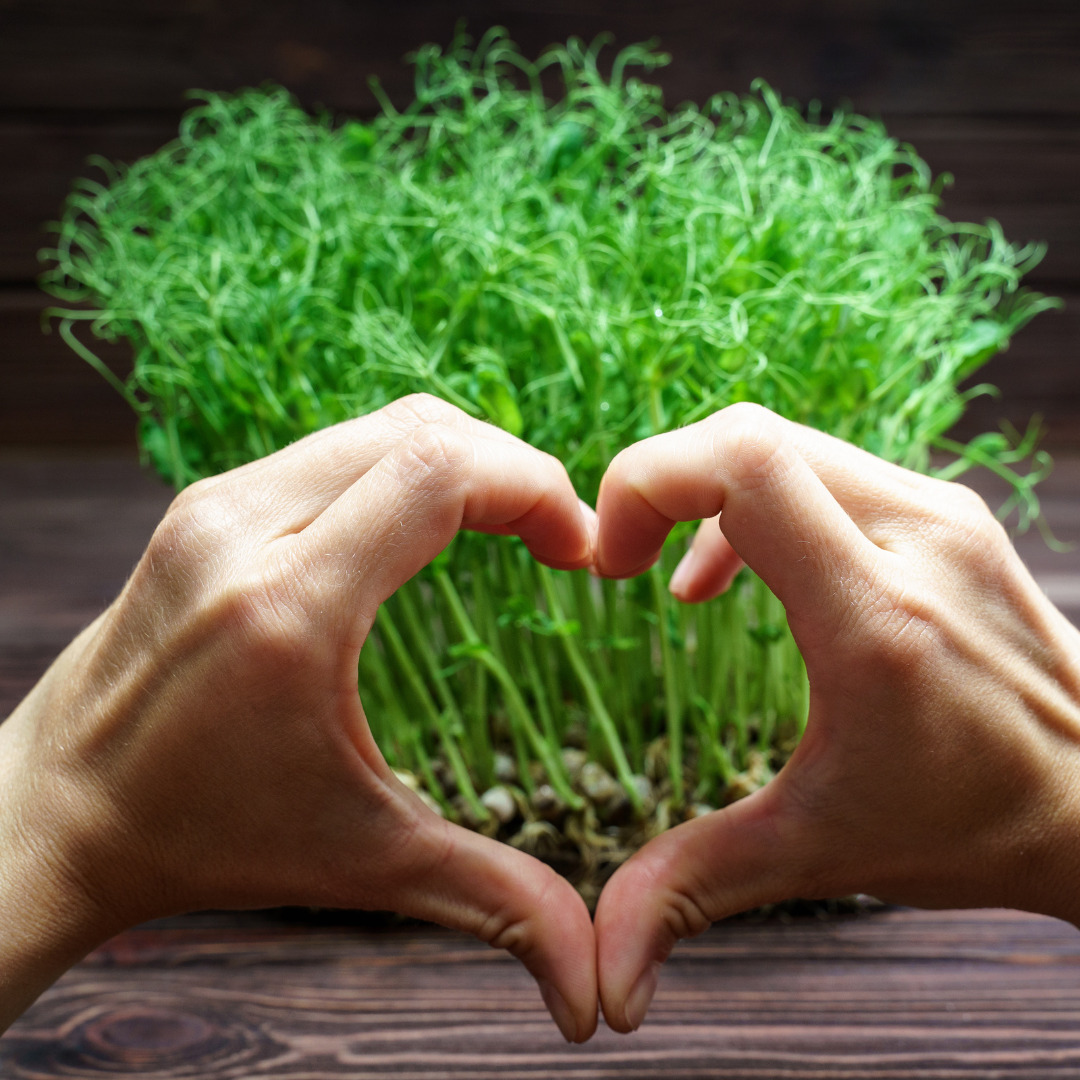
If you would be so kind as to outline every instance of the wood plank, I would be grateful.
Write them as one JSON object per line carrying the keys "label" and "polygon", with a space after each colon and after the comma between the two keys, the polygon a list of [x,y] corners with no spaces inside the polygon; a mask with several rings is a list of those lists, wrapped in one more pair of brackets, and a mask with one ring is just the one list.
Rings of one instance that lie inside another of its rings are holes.
{"label": "wood plank", "polygon": [[[52,301],[41,292],[28,288],[13,290],[0,289],[0,386],[0,445],[96,445],[133,446],[135,435],[135,417],[127,403],[92,367],[74,353],[55,331],[46,335],[42,328],[42,313]],[[125,346],[94,342],[94,350],[120,378],[126,378],[131,369],[130,350]]]}
{"label": "wood plank", "polygon": [[394,97],[408,96],[411,80],[399,59],[424,41],[449,42],[458,18],[465,15],[474,33],[505,23],[529,54],[573,34],[589,39],[612,30],[621,44],[660,37],[677,62],[662,78],[672,100],[698,99],[722,88],[745,89],[753,78],[762,75],[789,94],[832,102],[847,98],[862,110],[987,115],[1026,113],[1076,114],[1080,109],[1080,34],[1074,5],[1066,0],[1032,0],[1021,8],[1004,0],[957,0],[948,4],[861,3],[857,0],[827,0],[809,7],[798,0],[755,0],[725,5],[722,18],[707,0],[673,0],[662,9],[644,2],[541,0],[512,4],[482,0],[451,7],[433,0],[413,0],[393,5],[312,0],[299,7],[284,0],[173,4],[119,0],[94,6],[72,0],[8,0],[3,12],[5,30],[0,36],[0,101],[13,110],[149,108],[173,109],[189,86],[232,87],[274,79],[295,87],[307,102],[320,101],[351,110],[371,108],[366,75],[378,73]]}
{"label": "wood plank", "polygon": [[7,165],[0,173],[0,283],[27,284],[34,281],[42,268],[37,253],[55,242],[46,225],[60,217],[65,199],[75,180],[85,177],[101,179],[101,173],[86,164],[90,155],[99,155],[113,161],[131,162],[154,151],[175,136],[181,109],[163,116],[130,119],[111,117],[101,124],[68,121],[0,123],[0,157]]}
{"label": "wood plank", "polygon": [[1039,1078],[1073,1076],[1080,1065],[1080,936],[1067,924],[1012,912],[886,912],[828,920],[730,921],[679,947],[666,968],[649,1019],[636,1035],[622,1038],[604,1028],[584,1047],[567,1047],[547,1018],[532,980],[514,960],[459,935],[426,926],[368,930],[354,926],[306,928],[267,912],[222,926],[216,916],[155,924],[123,934],[60,980],[0,1042],[0,1069],[13,1078],[89,1075],[198,1076],[202,1078],[353,1078],[605,1077],[749,1080],[753,1078]]}
{"label": "wood plank", "polygon": [[66,457],[0,456],[0,646],[0,718],[5,717],[26,694],[63,647],[116,597],[169,503],[172,491],[162,482],[139,467],[133,449],[120,453]]}
{"label": "wood plank", "polygon": [[[55,332],[46,336],[41,329],[41,313],[50,302],[42,293],[29,289],[0,290],[0,386],[0,446],[91,445],[131,446],[134,438],[134,419],[126,403],[91,367],[73,353]],[[976,398],[958,429],[959,437],[968,438],[982,430],[995,430],[1002,418],[1023,429],[1035,413],[1046,420],[1046,445],[1063,449],[1080,448],[1080,366],[1075,362],[1080,335],[1080,287],[1056,292],[1065,299],[1065,311],[1042,314],[1018,334],[1009,350],[992,360],[972,382],[988,382],[1000,388],[1001,398]],[[118,375],[125,378],[130,369],[130,357],[126,346],[95,343],[94,348]]]}
{"label": "wood plank", "polygon": [[[1001,221],[1008,237],[1017,242],[1039,240],[1049,242],[1049,258],[1032,274],[1032,282],[1080,283],[1080,135],[1075,124],[1050,117],[1029,119],[952,117],[926,119],[904,114],[884,116],[889,131],[898,139],[912,143],[936,174],[951,172],[956,182],[946,191],[944,213],[954,220],[980,222],[991,216]],[[77,178],[102,176],[86,163],[91,154],[126,163],[151,153],[176,135],[180,109],[160,114],[96,117],[86,122],[73,117],[0,122],[0,159],[16,165],[0,172],[0,284],[31,283],[41,269],[37,253],[53,241],[45,226],[60,215],[64,199]]]}

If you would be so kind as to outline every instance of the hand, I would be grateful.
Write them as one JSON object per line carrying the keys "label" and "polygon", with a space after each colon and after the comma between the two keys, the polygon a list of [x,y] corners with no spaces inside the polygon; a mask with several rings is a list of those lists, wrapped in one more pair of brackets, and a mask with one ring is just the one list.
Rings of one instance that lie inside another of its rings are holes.
{"label": "hand", "polygon": [[967,488],[914,474],[755,406],[738,405],[683,430],[654,437],[624,451],[612,463],[600,491],[597,571],[608,577],[632,576],[653,563],[673,522],[721,516],[708,523],[673,579],[678,596],[690,602],[708,599],[728,582],[741,557],[783,602],[808,670],[811,694],[807,731],[790,761],[767,787],[725,809],[677,827],[651,842],[618,870],[601,895],[595,921],[602,1006],[609,1025],[626,1032],[642,1023],[660,967],[676,942],[739,910],[792,897],[820,898],[865,892],[889,901],[926,907],[1012,906],[1080,922],[1080,635],[1049,603],[980,499]]}
{"label": "hand", "polygon": [[567,882],[527,855],[444,822],[397,780],[372,741],[357,690],[357,659],[381,602],[441,551],[461,527],[520,535],[539,560],[564,569],[592,562],[591,511],[583,511],[561,464],[495,428],[475,421],[437,399],[417,397],[313,435],[263,460],[190,487],[176,499],[118,600],[70,646],[0,730],[0,973],[0,1030],[67,966],[118,930],[149,918],[197,909],[304,905],[390,909],[465,930],[520,957],[539,982],[546,1002],[566,1038],[583,1042],[595,1029],[597,996],[593,931],[586,906]]}

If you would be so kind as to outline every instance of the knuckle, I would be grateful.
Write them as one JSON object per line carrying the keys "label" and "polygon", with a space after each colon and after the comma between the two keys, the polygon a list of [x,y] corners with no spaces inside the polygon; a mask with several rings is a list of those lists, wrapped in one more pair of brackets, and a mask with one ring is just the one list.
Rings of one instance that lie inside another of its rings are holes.
{"label": "knuckle", "polygon": [[404,466],[411,471],[418,470],[421,476],[443,479],[452,478],[464,472],[472,462],[472,446],[470,441],[455,429],[440,423],[426,423],[411,432],[400,444],[400,453]]}
{"label": "knuckle", "polygon": [[169,612],[174,623],[197,617],[209,599],[216,595],[219,584],[226,578],[235,553],[231,546],[236,534],[236,511],[207,485],[193,485],[177,496],[154,531],[124,591],[139,597],[147,612],[146,617],[160,625],[162,612]]}
{"label": "knuckle", "polygon": [[766,482],[786,460],[783,419],[762,406],[747,402],[742,402],[727,407],[709,419],[709,431],[718,469],[731,473],[743,487],[753,488]]}
{"label": "knuckle", "polygon": [[399,398],[385,407],[384,412],[393,419],[408,425],[438,423],[450,423],[461,414],[459,410],[442,399],[426,392],[418,392]]}
{"label": "knuckle", "polygon": [[168,513],[181,513],[198,504],[208,497],[209,493],[215,485],[212,478],[202,478],[190,484],[177,493],[169,507]]}
{"label": "knuckle", "polygon": [[710,926],[712,921],[699,900],[688,891],[679,890],[669,892],[662,910],[662,918],[668,932],[674,940],[681,940],[698,936]]}
{"label": "knuckle", "polygon": [[643,459],[643,455],[648,452],[644,449],[645,443],[636,443],[619,451],[612,459],[608,465],[601,479],[600,492],[609,491],[613,492],[627,486],[632,478],[638,470],[637,465],[639,459]]}
{"label": "knuckle", "polygon": [[195,567],[203,561],[204,543],[201,531],[189,514],[168,512],[157,527],[148,544],[136,576],[149,579],[156,583],[171,582],[188,576]]}
{"label": "knuckle", "polygon": [[534,452],[540,456],[536,459],[543,463],[544,467],[557,476],[560,481],[564,481],[572,487],[572,482],[568,471],[564,463],[556,456],[546,451],[542,451],[525,444],[527,454]]}
{"label": "knuckle", "polygon": [[970,488],[959,484],[953,484],[950,497],[953,507],[953,516],[962,546],[966,547],[996,543],[1006,539],[1006,532],[981,496]]}
{"label": "knuckle", "polygon": [[527,909],[523,910],[518,902],[508,902],[485,917],[476,932],[478,938],[493,947],[507,951],[517,959],[528,960],[541,944],[540,925],[541,913],[557,911],[553,893],[562,881],[551,867],[541,866]]}
{"label": "knuckle", "polygon": [[489,915],[480,928],[476,936],[490,946],[497,949],[505,950],[519,959],[530,952],[534,937],[529,917],[510,913],[504,909]]}
{"label": "knuckle", "polygon": [[222,485],[211,478],[198,481],[186,488],[174,498],[153,536],[151,544],[172,555],[200,553],[222,535],[230,532],[235,527],[237,515],[235,505],[225,494]]}
{"label": "knuckle", "polygon": [[976,492],[965,485],[951,482],[941,482],[941,486],[935,491],[932,505],[927,509],[924,534],[935,548],[943,553],[965,555],[970,552],[992,550],[1008,544],[1007,534],[983,498]]}
{"label": "knuckle", "polygon": [[967,485],[953,482],[946,482],[945,497],[952,505],[973,516],[987,517],[992,519],[992,515],[984,498]]}
{"label": "knuckle", "polygon": [[714,904],[716,883],[711,873],[704,868],[686,866],[677,838],[670,832],[651,841],[651,849],[641,849],[620,871],[625,880],[628,874],[634,892],[640,895],[654,895],[659,901],[657,912],[669,938],[669,943],[696,936],[709,927],[714,917],[711,911],[720,910],[723,906]]}

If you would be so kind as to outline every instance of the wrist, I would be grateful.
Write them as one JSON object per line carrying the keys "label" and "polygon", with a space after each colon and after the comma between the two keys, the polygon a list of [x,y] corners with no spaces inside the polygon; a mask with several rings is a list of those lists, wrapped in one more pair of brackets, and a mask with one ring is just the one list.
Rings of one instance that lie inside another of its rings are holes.
{"label": "wrist", "polygon": [[1030,728],[1029,756],[1022,753],[1013,756],[1012,775],[1028,782],[1027,812],[1020,814],[1008,845],[1011,850],[1007,876],[1010,886],[1006,902],[1010,906],[1058,918],[1080,927],[1080,632],[1040,595],[1039,600],[1051,640],[1044,653],[1032,648],[1029,655],[1042,661],[1035,667],[1042,677],[1025,682],[1019,696],[1037,724]]}
{"label": "wrist", "polygon": [[0,848],[3,852],[0,874],[0,1033],[8,1027],[38,996],[86,954],[124,928],[120,920],[110,919],[94,900],[62,869],[52,863],[50,856],[35,851],[19,836],[12,844],[8,820],[0,814]]}
{"label": "wrist", "polygon": [[82,868],[90,853],[85,834],[94,821],[44,749],[35,717],[53,712],[57,704],[51,689],[57,678],[55,665],[0,729],[0,1033],[51,984],[90,951],[124,928],[128,919],[112,909],[106,898],[95,894]]}
{"label": "wrist", "polygon": [[16,850],[10,842],[5,821],[0,827],[0,845],[4,853],[0,876],[0,972],[0,1033],[4,1030],[47,988],[89,952],[123,928],[110,921],[92,900],[64,874],[26,849]]}
{"label": "wrist", "polygon": [[1080,927],[1080,749],[1070,747],[1068,751],[1055,756],[1050,777],[1042,788],[1030,819],[1013,837],[1008,879],[1010,884],[1005,901],[1008,906],[1061,919]]}

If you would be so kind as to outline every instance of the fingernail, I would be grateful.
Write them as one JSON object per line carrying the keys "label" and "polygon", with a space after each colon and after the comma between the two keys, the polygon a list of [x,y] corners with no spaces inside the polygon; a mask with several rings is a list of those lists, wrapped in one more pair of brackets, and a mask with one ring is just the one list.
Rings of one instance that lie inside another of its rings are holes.
{"label": "fingernail", "polygon": [[682,558],[671,577],[669,584],[669,591],[678,598],[684,594],[693,577],[697,556],[692,546]]}
{"label": "fingernail", "polygon": [[643,1021],[653,998],[657,986],[660,964],[652,963],[641,975],[626,1000],[624,1016],[626,1024],[631,1031],[637,1030]]}
{"label": "fingernail", "polygon": [[576,1042],[577,1024],[568,1005],[553,983],[540,981],[539,986],[544,1003],[565,1039],[569,1042]]}

